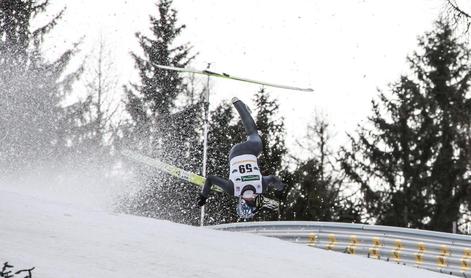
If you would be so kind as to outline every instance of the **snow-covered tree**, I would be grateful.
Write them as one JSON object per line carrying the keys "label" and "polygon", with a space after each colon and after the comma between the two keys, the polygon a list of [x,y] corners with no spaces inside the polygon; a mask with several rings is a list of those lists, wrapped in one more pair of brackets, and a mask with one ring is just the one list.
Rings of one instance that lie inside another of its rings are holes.
{"label": "snow-covered tree", "polygon": [[[125,87],[126,96],[125,105],[130,118],[121,129],[123,136],[119,146],[137,150],[142,153],[189,170],[197,172],[201,169],[202,129],[202,99],[192,95],[191,101],[186,101],[179,98],[187,96],[188,88],[187,82],[177,72],[159,68],[155,65],[184,67],[195,57],[190,54],[191,49],[188,44],[176,45],[176,40],[186,26],[177,24],[177,11],[173,9],[171,0],[161,0],[156,6],[157,15],[150,17],[152,35],[147,36],[140,33],[136,35],[142,50],[142,54],[132,53],[139,76],[139,81]],[[129,204],[130,212],[187,223],[197,223],[199,212],[196,208],[195,200],[198,190],[194,185],[182,182],[176,178],[159,173],[149,175],[147,168],[139,172],[140,184],[146,186]]]}
{"label": "snow-covered tree", "polygon": [[49,61],[44,57],[41,47],[47,35],[57,24],[62,15],[63,11],[52,17],[50,21],[36,29],[31,28],[33,20],[37,15],[45,12],[49,1],[21,0],[5,0],[0,2],[0,129],[5,134],[0,147],[0,158],[1,168],[5,170],[13,170],[25,167],[35,167],[60,160],[63,154],[67,152],[70,146],[68,139],[72,131],[69,124],[74,115],[73,107],[65,107],[61,104],[70,91],[72,82],[78,78],[81,69],[65,75],[65,71],[74,53],[77,49],[76,46],[63,52],[56,60]]}

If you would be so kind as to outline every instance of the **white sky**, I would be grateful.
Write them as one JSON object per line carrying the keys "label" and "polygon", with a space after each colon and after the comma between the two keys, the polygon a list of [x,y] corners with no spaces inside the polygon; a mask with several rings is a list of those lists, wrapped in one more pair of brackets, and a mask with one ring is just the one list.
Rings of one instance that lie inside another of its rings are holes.
{"label": "white sky", "polygon": [[[370,101],[377,93],[377,88],[386,88],[388,83],[396,81],[406,69],[406,56],[417,48],[417,37],[432,29],[433,23],[443,9],[443,0],[340,0],[332,1],[310,0],[275,1],[271,0],[244,0],[232,1],[210,0],[174,0],[174,7],[178,12],[179,23],[187,25],[179,42],[190,42],[199,55],[191,66],[195,68],[205,68],[208,62],[212,64],[211,69],[254,79],[314,89],[316,93],[307,93],[267,88],[270,93],[281,101],[281,114],[285,119],[290,143],[304,136],[306,123],[313,118],[315,113],[323,113],[334,126],[333,132],[337,142],[345,141],[345,131],[352,131],[360,121],[365,119],[370,110]],[[54,41],[48,50],[58,50],[83,37],[82,54],[88,54],[96,44],[101,33],[112,50],[120,80],[125,83],[137,76],[129,51],[140,51],[133,33],[138,31],[149,33],[149,14],[157,15],[156,0],[52,0],[50,14],[67,5],[67,13],[53,33]],[[224,99],[229,99],[235,96],[248,101],[259,86],[228,80],[212,79],[211,99],[214,106]],[[121,94],[122,88],[118,87],[116,94]]]}

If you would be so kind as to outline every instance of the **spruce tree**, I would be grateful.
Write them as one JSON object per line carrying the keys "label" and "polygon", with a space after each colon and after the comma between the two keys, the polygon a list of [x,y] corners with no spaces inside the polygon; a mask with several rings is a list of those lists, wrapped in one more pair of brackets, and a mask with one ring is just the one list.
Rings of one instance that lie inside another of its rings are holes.
{"label": "spruce tree", "polygon": [[44,56],[41,48],[48,34],[57,24],[63,14],[63,10],[46,24],[32,31],[31,25],[35,17],[46,12],[48,1],[21,0],[5,0],[0,2],[0,93],[2,97],[0,101],[0,129],[6,133],[0,146],[1,168],[8,171],[16,170],[26,167],[39,167],[59,161],[70,149],[69,139],[74,130],[75,107],[65,107],[61,104],[70,91],[72,82],[76,80],[80,74],[80,69],[69,74],[64,73],[77,48],[66,50],[55,61],[48,61]]}
{"label": "spruce tree", "polygon": [[[172,0],[162,0],[157,5],[157,17],[150,16],[152,36],[148,37],[140,33],[136,35],[144,55],[132,54],[139,73],[140,81],[124,88],[127,96],[126,109],[131,118],[122,129],[123,137],[120,143],[122,147],[135,149],[144,154],[192,171],[199,171],[201,163],[201,146],[202,110],[201,98],[195,103],[181,107],[178,102],[178,98],[186,93],[187,84],[181,76],[176,72],[159,68],[155,65],[184,67],[195,57],[190,55],[190,48],[189,44],[175,45],[176,40],[185,26],[177,24],[177,12],[171,6]],[[196,224],[199,213],[195,206],[195,200],[198,190],[195,186],[158,172],[150,173],[148,168],[138,168],[137,177],[140,181],[141,186],[145,186],[127,206],[129,212],[181,222]]]}
{"label": "spruce tree", "polygon": [[162,65],[180,67],[186,66],[193,58],[190,54],[190,46],[186,44],[175,46],[175,41],[186,25],[177,25],[177,11],[171,8],[172,0],[163,0],[156,4],[158,17],[150,16],[152,38],[137,32],[136,36],[142,49],[144,56],[142,57],[135,53],[132,53],[136,66],[139,72],[140,81],[125,88],[127,97],[126,108],[132,119],[126,132],[126,138],[143,152],[162,155],[168,151],[165,146],[169,139],[165,135],[166,130],[177,127],[167,121],[177,104],[176,99],[185,89],[186,85],[182,77],[176,72],[159,68],[155,65]]}
{"label": "spruce tree", "polygon": [[381,92],[378,101],[373,101],[373,114],[369,119],[369,125],[361,126],[356,136],[351,136],[352,148],[344,151],[342,162],[343,168],[350,179],[361,187],[367,212],[379,224],[430,229],[442,231],[451,231],[453,221],[458,221],[461,215],[460,208],[469,200],[470,168],[469,156],[471,107],[471,99],[469,88],[471,74],[469,57],[471,51],[454,34],[447,22],[437,21],[435,30],[427,34],[419,40],[420,50],[414,53],[408,60],[411,71],[408,76],[402,76],[399,81],[392,85],[389,93]]}

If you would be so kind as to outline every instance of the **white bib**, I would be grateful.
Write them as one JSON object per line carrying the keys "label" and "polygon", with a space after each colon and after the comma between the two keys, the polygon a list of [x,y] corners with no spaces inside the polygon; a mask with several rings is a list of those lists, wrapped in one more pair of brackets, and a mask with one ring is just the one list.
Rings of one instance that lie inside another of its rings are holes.
{"label": "white bib", "polygon": [[230,160],[230,172],[229,179],[233,182],[234,186],[234,196],[240,196],[242,191],[244,187],[248,185],[252,185],[256,190],[257,195],[262,193],[262,176],[258,165],[256,156],[248,154],[244,155],[236,156]]}

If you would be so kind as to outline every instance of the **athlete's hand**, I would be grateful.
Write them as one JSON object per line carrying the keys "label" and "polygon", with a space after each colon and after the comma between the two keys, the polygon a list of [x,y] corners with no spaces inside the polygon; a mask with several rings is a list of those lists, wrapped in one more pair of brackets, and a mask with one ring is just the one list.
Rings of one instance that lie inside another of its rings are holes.
{"label": "athlete's hand", "polygon": [[203,196],[200,192],[197,202],[198,206],[202,207],[203,206],[206,204],[207,197]]}

